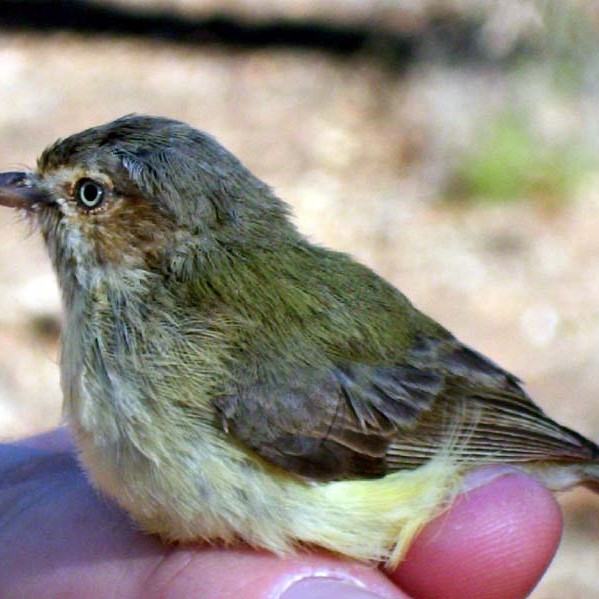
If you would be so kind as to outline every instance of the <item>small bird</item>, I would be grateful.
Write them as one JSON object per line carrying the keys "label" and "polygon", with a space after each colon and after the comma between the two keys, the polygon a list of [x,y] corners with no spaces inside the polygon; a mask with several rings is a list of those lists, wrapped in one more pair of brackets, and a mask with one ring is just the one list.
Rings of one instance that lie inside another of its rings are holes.
{"label": "small bird", "polygon": [[529,398],[516,377],[461,342],[439,324],[416,309],[401,292],[351,257],[311,243],[292,224],[288,206],[209,135],[168,118],[131,115],[59,140],[42,153],[35,170],[0,174],[0,204],[24,211],[40,229],[59,281],[66,316],[60,360],[65,411],[80,451],[80,458],[96,487],[115,500],[143,529],[168,541],[241,541],[282,555],[312,544],[355,558],[397,564],[420,528],[452,502],[467,471],[482,464],[513,464],[558,491],[580,483],[599,490],[599,447],[579,434],[553,421]]}

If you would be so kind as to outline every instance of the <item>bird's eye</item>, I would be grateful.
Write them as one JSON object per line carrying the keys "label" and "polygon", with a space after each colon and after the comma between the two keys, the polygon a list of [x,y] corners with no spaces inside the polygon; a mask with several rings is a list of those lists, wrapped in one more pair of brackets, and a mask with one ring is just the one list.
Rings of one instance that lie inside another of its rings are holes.
{"label": "bird's eye", "polygon": [[78,181],[76,188],[76,198],[79,204],[88,209],[94,209],[101,205],[104,199],[105,192],[103,187],[99,182],[87,178],[85,178]]}

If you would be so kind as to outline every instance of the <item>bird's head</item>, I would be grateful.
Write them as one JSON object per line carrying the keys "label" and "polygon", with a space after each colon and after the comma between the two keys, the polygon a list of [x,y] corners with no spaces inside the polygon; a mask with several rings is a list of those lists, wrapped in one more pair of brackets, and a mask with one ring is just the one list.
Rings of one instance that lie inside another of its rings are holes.
{"label": "bird's head", "polygon": [[40,227],[62,284],[71,277],[81,286],[89,286],[111,273],[155,273],[164,272],[185,274],[214,252],[230,246],[241,247],[245,244],[275,244],[295,231],[287,219],[287,207],[273,195],[267,186],[255,177],[231,154],[209,136],[183,123],[164,118],[130,115],[107,124],[89,129],[58,141],[45,150],[38,160],[37,169],[29,172],[0,173],[0,204],[24,210]]}

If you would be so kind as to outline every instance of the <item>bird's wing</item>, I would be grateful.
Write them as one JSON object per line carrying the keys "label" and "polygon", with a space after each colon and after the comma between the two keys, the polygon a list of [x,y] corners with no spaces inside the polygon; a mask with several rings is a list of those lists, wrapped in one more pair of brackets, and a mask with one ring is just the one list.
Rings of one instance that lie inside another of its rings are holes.
{"label": "bird's wing", "polygon": [[585,460],[597,455],[597,447],[579,435],[553,422],[528,398],[515,377],[451,337],[440,339],[421,337],[401,363],[382,366],[336,361],[320,368],[297,368],[269,383],[261,382],[238,387],[233,393],[218,398],[216,405],[224,429],[270,462],[304,477],[320,480],[381,476],[390,471],[418,466],[452,441],[464,460],[515,462],[539,459]]}

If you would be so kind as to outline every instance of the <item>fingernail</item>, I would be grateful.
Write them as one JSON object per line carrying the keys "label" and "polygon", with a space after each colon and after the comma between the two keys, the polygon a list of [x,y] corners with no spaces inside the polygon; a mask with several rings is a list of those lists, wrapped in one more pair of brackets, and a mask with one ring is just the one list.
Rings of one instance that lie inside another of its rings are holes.
{"label": "fingernail", "polygon": [[469,472],[464,476],[463,481],[462,492],[466,491],[470,491],[488,484],[494,480],[505,476],[518,474],[522,475],[522,472],[516,468],[503,465],[494,465],[477,468]]}
{"label": "fingernail", "polygon": [[305,578],[295,583],[281,594],[279,599],[383,599],[382,596],[372,592],[367,589],[357,586],[348,581],[315,577],[313,578]]}

